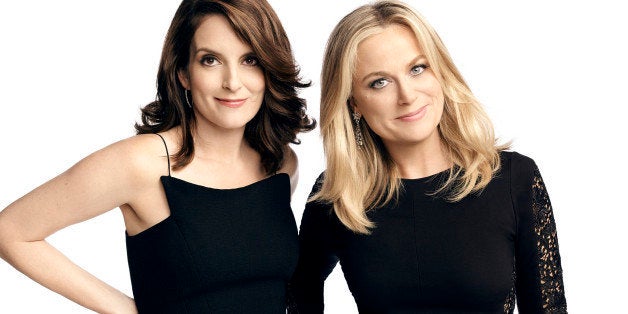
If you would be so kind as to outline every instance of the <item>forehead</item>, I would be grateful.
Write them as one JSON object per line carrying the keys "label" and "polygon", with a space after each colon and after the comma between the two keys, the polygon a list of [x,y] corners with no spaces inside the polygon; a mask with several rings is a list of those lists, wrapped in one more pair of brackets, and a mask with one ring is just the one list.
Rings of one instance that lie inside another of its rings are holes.
{"label": "forehead", "polygon": [[408,59],[413,59],[420,55],[424,55],[419,43],[417,37],[409,27],[398,24],[392,24],[382,27],[379,31],[363,40],[357,47],[357,68],[363,67],[384,66],[388,63],[401,62],[408,62]]}
{"label": "forehead", "polygon": [[192,41],[192,47],[196,49],[201,48],[210,48],[216,50],[237,50],[235,51],[244,50],[249,51],[251,47],[239,37],[226,17],[221,14],[211,14],[202,18],[200,23],[194,34]]}

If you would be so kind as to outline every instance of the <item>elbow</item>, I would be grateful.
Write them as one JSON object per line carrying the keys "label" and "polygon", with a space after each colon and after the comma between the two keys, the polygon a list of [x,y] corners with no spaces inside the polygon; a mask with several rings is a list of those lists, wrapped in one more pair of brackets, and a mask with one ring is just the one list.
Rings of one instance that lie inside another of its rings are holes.
{"label": "elbow", "polygon": [[16,234],[11,225],[7,220],[0,211],[0,258],[9,262],[9,260],[11,249],[17,241],[15,235]]}
{"label": "elbow", "polygon": [[7,260],[8,256],[8,244],[9,240],[7,236],[7,232],[5,227],[1,219],[0,220],[0,258]]}

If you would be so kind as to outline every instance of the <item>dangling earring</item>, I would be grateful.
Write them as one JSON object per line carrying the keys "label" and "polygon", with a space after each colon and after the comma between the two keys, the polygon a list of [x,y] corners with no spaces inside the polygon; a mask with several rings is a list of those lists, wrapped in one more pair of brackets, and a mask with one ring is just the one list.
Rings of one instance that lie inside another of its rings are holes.
{"label": "dangling earring", "polygon": [[359,147],[363,146],[363,138],[360,124],[361,114],[356,112],[353,112],[352,116],[355,124],[355,134],[356,142]]}
{"label": "dangling earring", "polygon": [[[192,105],[188,97],[188,91],[190,91],[186,89],[184,93],[185,95],[186,102],[190,109],[191,107],[192,109]],[[191,92],[190,93],[191,95]]]}

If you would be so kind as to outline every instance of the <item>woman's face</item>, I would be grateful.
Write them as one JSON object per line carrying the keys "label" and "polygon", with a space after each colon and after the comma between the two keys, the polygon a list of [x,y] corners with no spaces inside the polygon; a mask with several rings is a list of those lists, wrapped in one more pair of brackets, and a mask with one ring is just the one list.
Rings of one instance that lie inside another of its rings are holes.
{"label": "woman's face", "polygon": [[179,71],[179,78],[182,84],[186,89],[191,90],[194,110],[196,114],[197,123],[207,122],[210,126],[225,130],[242,129],[256,114],[259,110],[264,97],[265,85],[265,78],[256,56],[249,45],[239,39],[226,18],[221,15],[213,14],[204,18],[194,35],[190,49],[190,59],[187,71]]}
{"label": "woman's face", "polygon": [[367,38],[358,45],[356,70],[352,85],[353,93],[351,101],[356,112],[361,113],[368,125],[382,140],[389,149],[393,145],[408,145],[419,144],[432,137],[438,137],[437,126],[440,121],[444,104],[444,98],[441,86],[430,68],[414,34],[410,29],[400,25],[393,24],[384,28],[382,32]]}

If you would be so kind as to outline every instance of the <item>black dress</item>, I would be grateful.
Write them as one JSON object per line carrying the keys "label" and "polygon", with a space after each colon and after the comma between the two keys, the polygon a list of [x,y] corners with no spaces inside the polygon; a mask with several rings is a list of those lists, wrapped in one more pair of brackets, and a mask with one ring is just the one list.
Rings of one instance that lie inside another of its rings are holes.
{"label": "black dress", "polygon": [[139,313],[286,313],[286,285],[295,268],[298,256],[298,240],[296,223],[290,205],[290,183],[288,174],[278,174],[244,187],[233,189],[215,189],[193,184],[168,175],[161,177],[171,214],[167,219],[134,236],[127,236],[127,252],[133,292]]}
{"label": "black dress", "polygon": [[[503,152],[501,156],[502,168],[481,194],[470,195],[455,204],[426,194],[435,191],[447,177],[447,171],[426,178],[402,180],[403,187],[398,200],[368,213],[368,217],[377,225],[370,235],[359,235],[344,227],[336,216],[331,205],[318,202],[308,202],[301,222],[299,263],[291,284],[298,308],[298,313],[321,313],[323,309],[323,293],[324,281],[339,260],[349,288],[361,313],[513,313],[516,298],[519,313],[567,313],[555,224],[549,198],[536,165],[531,159],[517,153]],[[313,192],[320,187],[320,180]]]}

